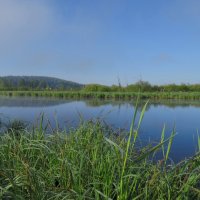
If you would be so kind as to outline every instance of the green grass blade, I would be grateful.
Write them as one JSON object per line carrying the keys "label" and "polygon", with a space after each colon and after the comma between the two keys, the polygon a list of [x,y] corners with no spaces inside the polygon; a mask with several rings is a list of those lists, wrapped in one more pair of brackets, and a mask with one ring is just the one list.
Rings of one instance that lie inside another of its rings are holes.
{"label": "green grass blade", "polygon": [[[161,134],[161,142],[162,144],[165,138],[165,130],[166,128],[165,123]],[[163,158],[165,158],[164,145],[162,145],[162,148]]]}
{"label": "green grass blade", "polygon": [[171,135],[168,145],[165,157],[165,162],[168,160],[169,154],[172,144],[173,139],[175,135],[175,126],[174,128]]}

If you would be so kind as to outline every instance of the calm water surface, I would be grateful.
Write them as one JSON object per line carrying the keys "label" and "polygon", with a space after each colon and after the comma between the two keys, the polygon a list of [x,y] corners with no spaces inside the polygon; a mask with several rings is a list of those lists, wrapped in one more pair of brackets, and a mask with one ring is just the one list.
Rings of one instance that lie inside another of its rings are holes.
{"label": "calm water surface", "polygon": [[[55,128],[56,120],[59,124],[60,128],[69,127],[76,127],[80,121],[80,116],[86,120],[99,118],[104,120],[108,124],[117,129],[119,128],[128,130],[130,126],[134,111],[135,102],[113,101],[87,100],[81,100],[77,101],[71,100],[64,100],[44,98],[30,98],[8,97],[0,97],[0,115],[2,119],[17,119],[22,120],[28,123],[35,123],[40,117],[43,112],[46,119],[48,119]],[[183,101],[167,100],[161,101],[149,102],[140,131],[140,138],[142,142],[159,142],[164,123],[166,126],[166,136],[169,136],[175,125],[177,134],[174,140],[170,156],[176,162],[187,157],[193,156],[197,148],[197,131],[200,127],[200,102],[196,101]],[[141,106],[145,103],[141,102]]]}

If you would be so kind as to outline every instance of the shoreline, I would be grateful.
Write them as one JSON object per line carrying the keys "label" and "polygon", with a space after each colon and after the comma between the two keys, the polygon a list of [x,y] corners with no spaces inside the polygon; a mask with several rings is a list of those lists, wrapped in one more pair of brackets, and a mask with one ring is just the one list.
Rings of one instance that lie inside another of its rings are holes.
{"label": "shoreline", "polygon": [[94,92],[74,91],[43,91],[39,90],[41,91],[0,91],[0,96],[16,96],[45,97],[53,97],[66,99],[64,98],[69,98],[82,99],[80,98],[87,99],[91,98],[98,99],[105,99],[128,100],[137,99],[138,95],[140,96],[140,99],[153,99],[157,100],[162,99],[171,99],[196,100],[200,100],[200,92],[140,92],[142,93],[134,92]]}

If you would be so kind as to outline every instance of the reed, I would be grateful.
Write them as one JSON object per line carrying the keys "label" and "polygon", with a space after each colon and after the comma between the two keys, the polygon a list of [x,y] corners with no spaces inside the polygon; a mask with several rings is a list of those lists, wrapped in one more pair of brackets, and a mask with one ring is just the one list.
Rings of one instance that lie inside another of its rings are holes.
{"label": "reed", "polygon": [[[86,99],[90,98],[101,99],[126,100],[137,99],[138,92],[95,92],[75,91],[0,91],[0,95],[3,96],[15,96],[42,97],[46,97],[63,98]],[[162,99],[173,99],[194,100],[199,100],[200,98],[200,92],[141,92],[140,97],[141,95],[141,99],[155,99],[153,100]]]}

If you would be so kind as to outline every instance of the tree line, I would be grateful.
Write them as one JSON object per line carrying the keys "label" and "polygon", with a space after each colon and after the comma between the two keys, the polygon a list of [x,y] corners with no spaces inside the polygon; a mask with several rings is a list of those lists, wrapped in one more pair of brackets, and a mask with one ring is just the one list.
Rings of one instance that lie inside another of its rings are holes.
{"label": "tree line", "polygon": [[0,90],[77,90],[85,92],[139,92],[137,91],[144,92],[200,92],[200,84],[175,84],[157,85],[153,85],[146,81],[139,81],[133,84],[130,84],[126,86],[122,86],[121,84],[109,86],[97,84],[88,84],[84,86],[79,87],[67,84],[63,82],[54,83],[47,81],[44,79],[33,80],[31,79],[29,80],[21,78],[17,81],[12,79],[0,78]]}
{"label": "tree line", "polygon": [[89,84],[84,87],[84,91],[91,92],[139,92],[137,91],[146,92],[200,92],[200,84],[175,84],[157,85],[153,85],[146,81],[138,81],[138,82],[126,86],[116,85],[108,86],[97,84]]}

